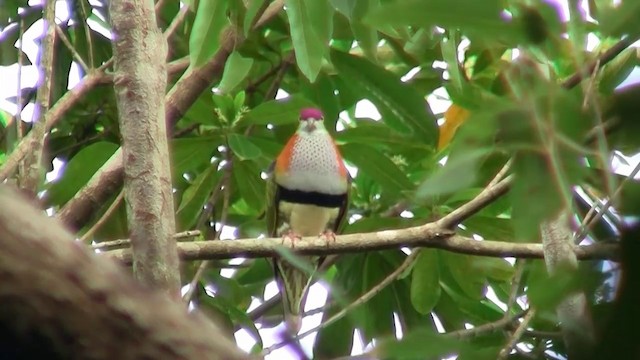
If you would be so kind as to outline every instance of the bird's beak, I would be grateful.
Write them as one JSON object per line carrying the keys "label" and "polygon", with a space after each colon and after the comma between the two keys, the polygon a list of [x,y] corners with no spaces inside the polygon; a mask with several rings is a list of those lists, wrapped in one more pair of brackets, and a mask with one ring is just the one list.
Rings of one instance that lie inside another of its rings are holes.
{"label": "bird's beak", "polygon": [[316,126],[315,121],[311,120],[308,120],[304,128],[309,133],[315,130],[316,128]]}

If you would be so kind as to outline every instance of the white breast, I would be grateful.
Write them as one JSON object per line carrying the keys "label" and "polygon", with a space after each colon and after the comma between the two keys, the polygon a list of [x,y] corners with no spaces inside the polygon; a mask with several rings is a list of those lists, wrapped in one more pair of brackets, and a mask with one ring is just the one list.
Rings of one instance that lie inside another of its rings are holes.
{"label": "white breast", "polygon": [[306,191],[314,191],[331,195],[344,194],[347,190],[347,182],[346,178],[340,175],[340,164],[332,141],[328,133],[317,131],[312,133],[304,133],[300,134],[294,146],[288,172],[278,177],[278,183],[288,189]]}

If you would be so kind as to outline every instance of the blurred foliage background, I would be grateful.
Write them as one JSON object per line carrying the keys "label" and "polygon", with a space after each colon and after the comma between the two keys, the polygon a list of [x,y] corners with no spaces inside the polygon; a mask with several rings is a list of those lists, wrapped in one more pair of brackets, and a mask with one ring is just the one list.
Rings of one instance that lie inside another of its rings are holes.
{"label": "blurred foliage background", "polygon": [[[632,0],[546,1],[534,0],[287,0],[282,3],[259,0],[157,1],[158,22],[163,30],[169,29],[169,88],[216,56],[226,61],[204,90],[170,126],[173,179],[178,231],[201,230],[204,238],[253,238],[263,234],[264,172],[296,128],[299,108],[310,106],[320,107],[354,177],[348,233],[405,228],[435,220],[478,195],[511,158],[512,190],[459,225],[462,235],[507,242],[539,242],[539,225],[564,208],[571,209],[578,243],[616,242],[623,222],[639,214],[640,184],[626,178],[638,170],[640,87],[628,76],[639,67],[638,49],[630,46],[640,34],[640,2]],[[372,349],[385,358],[423,358],[493,359],[505,345],[518,323],[512,320],[494,330],[445,338],[438,333],[453,332],[511,317],[517,320],[530,305],[538,310],[508,359],[561,358],[567,356],[554,307],[568,292],[570,279],[550,281],[542,260],[488,258],[423,248],[414,265],[369,300],[338,321],[301,341],[305,352],[313,358],[336,358]],[[45,170],[50,173],[41,188],[43,201],[53,214],[72,199],[120,146],[115,99],[107,65],[103,80],[70,107],[48,132]],[[268,298],[274,295],[273,275],[266,259],[213,262],[198,281],[194,302],[237,336],[240,347],[257,353],[279,341],[276,332],[282,330],[280,305]],[[36,58],[19,39],[28,31],[42,26],[42,5],[22,0],[4,0],[0,5],[0,61],[5,98],[0,115],[0,165],[32,125],[27,115],[35,102],[35,81],[16,84],[18,71],[34,73]],[[109,15],[105,1],[69,0],[56,2],[59,34],[55,49],[53,101],[57,100],[111,58]],[[304,323],[314,324],[335,314],[396,270],[410,252],[398,249],[340,256],[326,271],[325,279],[331,291],[325,303],[322,287],[316,286],[309,297],[316,308]],[[601,324],[610,312],[618,271],[617,263],[596,260],[582,262],[577,286],[586,293],[595,324]],[[117,192],[78,229],[79,236],[92,228],[89,244],[127,237],[125,206]],[[588,210],[610,199],[614,205],[588,227],[583,225]],[[607,62],[597,62],[598,57],[623,39],[620,55]],[[191,282],[199,263],[184,263],[184,284]],[[272,353],[272,358],[301,356],[290,346]],[[278,11],[263,24],[257,21],[268,7]],[[14,117],[17,108],[23,109],[21,122]],[[232,50],[220,57],[228,42]],[[115,201],[115,211],[103,216]]]}

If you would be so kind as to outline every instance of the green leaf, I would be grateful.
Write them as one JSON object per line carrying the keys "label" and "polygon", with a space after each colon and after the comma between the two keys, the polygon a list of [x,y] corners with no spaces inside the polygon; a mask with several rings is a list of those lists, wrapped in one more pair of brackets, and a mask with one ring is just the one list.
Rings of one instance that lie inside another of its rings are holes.
{"label": "green leaf", "polygon": [[213,153],[217,146],[213,137],[200,137],[196,138],[184,138],[176,139],[171,142],[172,168],[174,177],[180,176],[189,171],[201,168],[205,165],[210,163]]}
{"label": "green leaf", "polygon": [[263,346],[261,337],[253,321],[248,315],[247,312],[239,309],[232,303],[227,300],[222,296],[216,296],[212,297],[207,295],[204,290],[200,292],[204,294],[198,298],[201,304],[207,307],[215,309],[226,315],[235,323],[240,325],[249,332],[249,333],[261,348]]}
{"label": "green leaf", "polygon": [[244,35],[248,36],[252,29],[251,28],[252,24],[256,19],[257,21],[256,17],[265,2],[262,0],[248,0],[249,4],[247,5],[247,9],[243,23],[243,27]]}
{"label": "green leaf", "polygon": [[435,147],[437,141],[438,131],[435,118],[431,112],[427,110],[428,106],[423,96],[409,85],[402,82],[398,76],[362,58],[338,51],[332,51],[333,64],[342,76],[351,80],[345,83],[353,91],[361,94],[373,102],[381,113],[383,121],[392,128],[404,134],[413,134],[414,141],[422,142]]}
{"label": "green leaf", "polygon": [[254,144],[250,138],[240,134],[233,133],[228,135],[228,143],[230,147],[234,154],[242,160],[249,160],[257,158],[263,154],[259,147]]}
{"label": "green leaf", "polygon": [[274,100],[262,103],[247,113],[236,123],[238,126],[255,125],[267,125],[265,124],[279,125],[297,123],[299,118],[299,113],[302,108],[313,105],[310,101],[303,97],[298,95],[294,95],[282,100]]}
{"label": "green leaf", "polygon": [[419,249],[420,253],[417,258],[412,270],[411,287],[411,303],[418,312],[425,315],[430,313],[437,303],[441,294],[438,258],[438,251],[434,249]]}
{"label": "green leaf", "polygon": [[473,262],[473,257],[462,254],[446,253],[445,259],[446,261],[446,266],[449,270],[453,278],[462,290],[464,294],[473,299],[479,300],[484,297],[484,290],[486,283],[486,276],[478,271],[472,264]]}
{"label": "green leaf", "polygon": [[218,50],[220,46],[220,37],[223,30],[229,23],[226,15],[226,11],[228,4],[227,0],[216,0],[212,1],[199,1],[193,26],[189,40],[189,46],[190,66],[193,68],[201,66],[209,60]]}
{"label": "green leaf", "polygon": [[416,330],[404,335],[401,340],[391,339],[382,342],[373,350],[378,357],[388,359],[438,359],[467,348],[469,345],[463,341],[449,337],[445,337],[437,333],[431,329]]}
{"label": "green leaf", "polygon": [[290,24],[291,36],[294,48],[296,59],[296,63],[301,71],[309,81],[314,82],[321,69],[323,56],[329,43],[323,44],[321,39],[316,32],[314,26],[319,22],[316,20],[312,20],[312,16],[309,12],[309,3],[312,1],[322,1],[320,0],[285,0],[285,5]]}
{"label": "green leaf", "polygon": [[220,92],[224,94],[232,92],[248,75],[253,64],[254,60],[250,58],[243,58],[238,51],[233,51],[230,55],[225,64],[225,67],[222,78],[219,85]]}
{"label": "green leaf", "polygon": [[374,9],[365,17],[365,21],[379,27],[386,25],[421,25],[426,26],[436,25],[447,28],[459,28],[463,30],[472,30],[488,34],[498,35],[509,30],[509,24],[501,18],[502,5],[500,0],[487,0],[483,1],[469,0],[432,0],[428,1],[414,0],[403,0],[394,2],[388,2]]}
{"label": "green leaf", "polygon": [[96,172],[118,149],[118,145],[110,142],[97,142],[87,146],[78,152],[66,165],[63,173],[60,179],[52,184],[48,191],[48,198],[51,204],[62,205],[74,196],[90,179]]}
{"label": "green leaf", "polygon": [[629,75],[640,63],[636,54],[637,48],[628,48],[606,65],[603,68],[601,77],[598,86],[601,92],[607,94],[613,92],[616,87],[620,85],[623,81],[627,79]]}
{"label": "green leaf", "polygon": [[219,173],[216,166],[211,165],[204,171],[198,175],[190,186],[183,192],[181,201],[178,209],[176,213],[176,218],[180,231],[185,230],[192,229],[196,223],[197,219],[215,186],[218,183]]}
{"label": "green leaf", "polygon": [[257,167],[254,162],[247,160],[242,161],[235,161],[233,165],[233,170],[234,188],[238,189],[243,199],[251,208],[254,214],[261,212],[265,206],[265,182],[260,177],[260,171]]}
{"label": "green leaf", "polygon": [[360,144],[347,144],[340,147],[342,153],[346,160],[357,166],[359,171],[363,172],[381,185],[383,189],[396,195],[400,195],[403,192],[412,190],[414,186],[404,172],[386,156],[371,146]]}
{"label": "green leaf", "polygon": [[313,29],[321,43],[324,47],[323,52],[326,50],[333,34],[333,20],[334,10],[328,0],[303,0],[305,2]]}
{"label": "green leaf", "polygon": [[620,3],[619,6],[613,7],[610,2],[610,7],[603,9],[600,19],[602,34],[615,37],[626,35],[634,36],[640,33],[640,26],[637,20],[640,18],[640,2],[632,0],[625,0]]}
{"label": "green leaf", "polygon": [[423,198],[436,195],[449,194],[469,186],[474,183],[477,173],[476,169],[481,159],[485,158],[492,150],[490,149],[481,149],[473,151],[469,151],[454,159],[450,159],[445,165],[430,176],[421,184],[417,191],[417,195]]}
{"label": "green leaf", "polygon": [[[314,346],[314,358],[323,359],[330,359],[349,355],[353,345],[353,333],[354,329],[348,317],[344,317],[319,331]],[[322,321],[324,322],[336,313],[341,310],[339,306],[333,306],[323,313]]]}

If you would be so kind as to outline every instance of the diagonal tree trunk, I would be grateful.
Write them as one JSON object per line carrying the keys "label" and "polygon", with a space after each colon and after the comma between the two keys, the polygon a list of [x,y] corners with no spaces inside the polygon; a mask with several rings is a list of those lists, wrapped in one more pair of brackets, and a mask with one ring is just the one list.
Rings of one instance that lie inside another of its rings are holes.
{"label": "diagonal tree trunk", "polygon": [[113,261],[93,253],[77,242],[59,223],[27,203],[27,199],[0,185],[0,260],[0,358],[82,359],[244,359],[248,357],[223,335],[222,331],[207,320],[201,313],[187,314],[183,302],[169,299],[160,292],[137,283]]}

